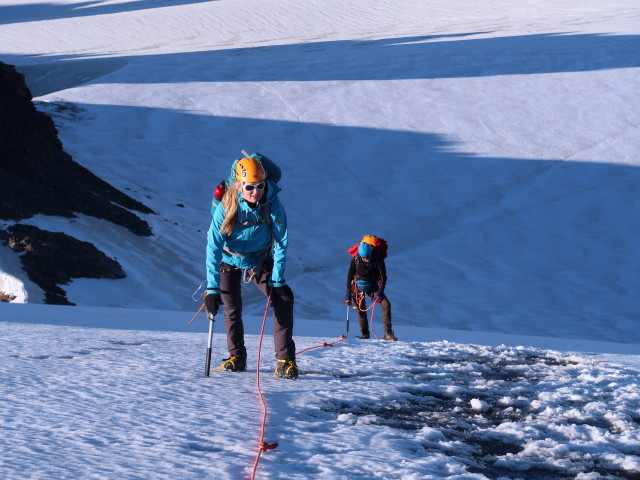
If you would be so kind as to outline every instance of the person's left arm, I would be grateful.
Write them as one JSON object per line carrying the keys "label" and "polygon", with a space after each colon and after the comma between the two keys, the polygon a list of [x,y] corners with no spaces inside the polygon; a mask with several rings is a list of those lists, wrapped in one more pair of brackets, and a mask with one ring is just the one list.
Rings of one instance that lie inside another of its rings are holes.
{"label": "person's left arm", "polygon": [[387,282],[386,267],[385,263],[382,258],[379,263],[378,268],[380,278],[379,283],[379,287],[376,296],[376,303],[382,301],[385,297],[384,290]]}
{"label": "person's left arm", "polygon": [[288,246],[288,234],[286,213],[284,207],[277,197],[272,203],[270,212],[272,223],[272,229],[274,240],[273,258],[274,262],[270,283],[270,285],[276,287],[286,285],[285,275],[286,259],[286,253]]}

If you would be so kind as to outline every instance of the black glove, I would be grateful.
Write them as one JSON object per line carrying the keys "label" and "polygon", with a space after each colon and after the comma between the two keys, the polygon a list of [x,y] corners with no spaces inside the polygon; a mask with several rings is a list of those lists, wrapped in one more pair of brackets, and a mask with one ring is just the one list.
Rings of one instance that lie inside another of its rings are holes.
{"label": "black glove", "polygon": [[204,300],[207,316],[209,319],[213,319],[213,317],[217,314],[219,306],[222,305],[221,295],[218,293],[209,293],[205,295]]}
{"label": "black glove", "polygon": [[294,303],[294,295],[291,289],[287,284],[283,286],[277,286],[273,287],[272,292],[273,295],[279,297],[283,301],[289,303]]}

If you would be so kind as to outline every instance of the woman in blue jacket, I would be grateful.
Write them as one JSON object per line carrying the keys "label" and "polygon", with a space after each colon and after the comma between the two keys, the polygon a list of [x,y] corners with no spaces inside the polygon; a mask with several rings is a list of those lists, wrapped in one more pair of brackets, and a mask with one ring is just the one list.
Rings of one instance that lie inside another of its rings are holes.
{"label": "woman in blue jacket", "polygon": [[288,241],[287,224],[285,210],[277,195],[280,190],[276,183],[269,181],[260,160],[250,157],[236,161],[233,183],[227,189],[219,206],[215,208],[208,236],[206,261],[207,279],[207,290],[205,294],[205,304],[208,315],[216,315],[219,305],[223,305],[229,358],[223,360],[221,369],[231,371],[245,371],[247,354],[244,342],[241,289],[242,282],[253,283],[265,296],[270,297],[273,309],[275,354],[278,361],[275,371],[277,377],[295,379],[299,375],[295,359],[295,345],[292,337],[294,296],[284,277]]}

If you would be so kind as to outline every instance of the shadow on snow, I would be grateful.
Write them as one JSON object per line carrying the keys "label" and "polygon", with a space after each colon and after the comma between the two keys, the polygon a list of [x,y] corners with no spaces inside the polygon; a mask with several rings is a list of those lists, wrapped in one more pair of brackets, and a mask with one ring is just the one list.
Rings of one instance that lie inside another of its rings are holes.
{"label": "shadow on snow", "polygon": [[150,9],[178,6],[217,1],[218,0],[134,0],[122,3],[102,5],[102,0],[94,0],[68,4],[42,3],[18,5],[8,5],[0,6],[0,25],[28,22],[52,20],[109,14],[113,14]]}
{"label": "shadow on snow", "polygon": [[[83,121],[84,109],[91,118],[109,122],[110,128],[98,127],[113,152],[105,155],[135,155],[129,177],[141,178],[164,199],[183,199],[194,192],[202,218],[202,232],[209,226],[210,188],[226,174],[231,155],[249,142],[277,160],[286,173],[282,183],[292,237],[288,272],[297,288],[296,304],[303,317],[330,318],[336,307],[316,292],[328,291],[330,297],[341,299],[346,284],[347,248],[372,229],[390,242],[389,287],[396,323],[467,330],[480,317],[487,330],[507,333],[632,342],[640,342],[640,334],[627,328],[640,308],[640,253],[636,244],[640,234],[640,203],[636,201],[640,185],[640,168],[606,163],[476,156],[455,151],[456,143],[436,134],[268,120],[202,115],[165,109],[75,104],[77,120]],[[181,181],[170,184],[162,177],[173,170],[179,158]],[[185,251],[201,252],[201,236],[192,237],[193,248],[185,244]],[[553,333],[539,329],[552,324]],[[193,262],[199,262],[202,255],[194,253]],[[154,123],[153,136],[146,129]],[[175,232],[184,237],[182,225]],[[50,109],[63,107],[51,102]],[[202,176],[203,164],[209,173]]]}
{"label": "shadow on snow", "polygon": [[[640,67],[640,35],[564,34],[538,34],[491,38],[466,38],[462,35],[405,37],[365,41],[337,41],[215,50],[199,52],[132,56],[108,58],[65,55],[48,57],[48,63],[20,66],[20,70],[27,76],[32,93],[36,96],[80,85],[128,65],[135,74],[135,83],[311,81],[356,80],[388,80],[458,78],[592,71],[619,68]],[[121,74],[116,78],[102,78],[103,83],[128,82],[126,75]],[[2,55],[4,62],[20,64],[20,56]]]}

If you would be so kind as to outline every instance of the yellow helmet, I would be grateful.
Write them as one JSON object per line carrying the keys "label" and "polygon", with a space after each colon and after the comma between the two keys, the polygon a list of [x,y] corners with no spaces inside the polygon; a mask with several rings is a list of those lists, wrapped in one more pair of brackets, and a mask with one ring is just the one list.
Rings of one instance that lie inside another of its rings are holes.
{"label": "yellow helmet", "polygon": [[235,179],[247,183],[260,182],[265,180],[267,175],[260,161],[251,157],[246,157],[236,161],[235,172]]}
{"label": "yellow helmet", "polygon": [[371,245],[371,246],[375,246],[379,243],[374,235],[366,235],[362,238],[361,243],[365,243]]}

